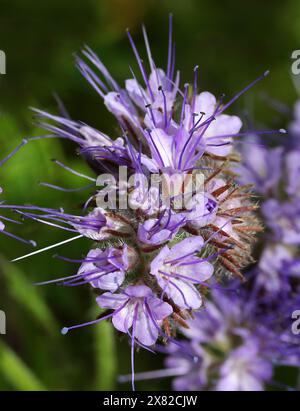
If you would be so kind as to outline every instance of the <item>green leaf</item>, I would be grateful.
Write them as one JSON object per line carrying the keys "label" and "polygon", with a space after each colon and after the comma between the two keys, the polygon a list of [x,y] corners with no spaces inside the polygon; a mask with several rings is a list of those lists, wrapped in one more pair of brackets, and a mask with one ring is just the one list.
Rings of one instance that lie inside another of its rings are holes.
{"label": "green leaf", "polygon": [[114,390],[115,388],[117,368],[117,360],[115,339],[114,328],[110,322],[103,321],[103,322],[95,327],[95,331],[96,357],[95,361],[96,367],[96,371],[94,385],[95,390]]}
{"label": "green leaf", "polygon": [[46,390],[46,387],[38,379],[32,372],[28,367],[8,345],[2,341],[0,341],[0,369],[1,373],[6,380],[17,390],[30,390],[37,391]]}
{"label": "green leaf", "polygon": [[33,317],[37,321],[45,328],[47,332],[52,334],[54,337],[60,334],[57,332],[60,328],[42,296],[39,289],[33,285],[31,281],[27,277],[15,264],[11,263],[11,264],[1,259],[1,267],[6,281],[6,285],[11,296],[21,305],[23,309],[28,311]]}

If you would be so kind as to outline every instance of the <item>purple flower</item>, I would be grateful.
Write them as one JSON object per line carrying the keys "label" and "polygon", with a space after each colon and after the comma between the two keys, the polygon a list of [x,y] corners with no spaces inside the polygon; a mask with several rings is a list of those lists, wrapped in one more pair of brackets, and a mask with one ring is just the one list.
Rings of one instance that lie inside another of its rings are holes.
{"label": "purple flower", "polygon": [[264,387],[264,382],[269,381],[272,375],[272,367],[271,363],[262,358],[259,357],[259,350],[256,342],[250,339],[242,346],[232,351],[230,355],[220,369],[220,376],[216,388],[219,391],[262,391]]}
{"label": "purple flower", "polygon": [[283,141],[280,147],[272,148],[262,145],[258,136],[248,136],[249,147],[241,149],[243,157],[242,166],[237,166],[240,174],[240,183],[253,183],[255,191],[263,195],[261,208],[263,221],[266,227],[266,234],[263,239],[260,256],[257,266],[253,268],[250,274],[253,282],[253,287],[260,290],[262,301],[275,301],[280,298],[286,298],[287,294],[295,290],[296,279],[299,268],[298,251],[294,246],[299,244],[300,236],[300,211],[298,203],[300,190],[299,183],[300,172],[299,163],[299,134],[298,141],[292,141],[293,137],[297,137],[297,127],[299,104],[297,104],[295,113],[296,119],[290,128],[287,142]]}
{"label": "purple flower", "polygon": [[150,270],[151,274],[155,276],[159,285],[163,291],[174,301],[176,305],[184,309],[196,309],[200,307],[202,303],[202,299],[198,290],[193,284],[202,284],[212,276],[214,270],[212,265],[207,261],[196,256],[200,252],[204,242],[202,237],[189,237],[174,245],[171,249],[166,245],[152,261]]}
{"label": "purple flower", "polygon": [[171,214],[170,209],[169,212],[162,211],[160,218],[154,219],[150,219],[146,220],[143,224],[139,224],[138,231],[138,238],[141,243],[151,246],[154,246],[162,244],[174,238],[174,237],[178,232],[181,227],[185,225],[185,220],[183,216],[179,214]]}
{"label": "purple flower", "polygon": [[[184,124],[185,128],[190,132],[191,128],[195,126],[195,121],[199,120],[198,118],[201,114],[201,122],[204,123],[211,118],[214,118],[208,128],[202,127],[204,128],[199,127],[199,132],[203,133],[202,137],[203,141],[202,144],[205,144],[205,150],[210,153],[220,156],[227,156],[232,149],[232,141],[231,137],[239,132],[242,126],[242,123],[239,117],[222,114],[218,115],[218,110],[216,110],[218,103],[214,95],[206,91],[196,95],[192,105],[186,105],[186,108]],[[195,118],[194,113],[195,113],[199,116]]]}
{"label": "purple flower", "polygon": [[[14,208],[23,216],[77,235],[57,245],[84,237],[97,243],[84,260],[72,260],[82,264],[77,274],[63,279],[51,280],[68,286],[89,284],[100,292],[110,290],[97,298],[98,306],[114,311],[88,323],[63,329],[63,334],[69,330],[111,318],[115,327],[131,337],[133,358],[135,344],[146,346],[153,345],[160,335],[169,342],[179,325],[188,326],[189,316],[202,305],[202,290],[216,285],[206,283],[215,271],[220,279],[233,276],[242,277],[241,269],[251,261],[251,247],[256,234],[261,228],[255,215],[256,205],[252,203],[249,187],[238,185],[230,169],[230,161],[237,160],[233,146],[234,139],[243,135],[240,131],[242,124],[240,117],[224,114],[228,107],[243,93],[266,76],[266,72],[226,103],[208,92],[198,92],[198,66],[194,68],[192,87],[188,84],[180,85],[180,72],[175,69],[175,47],[172,37],[172,18],[170,17],[167,63],[165,70],[155,65],[145,28],[143,32],[149,67],[143,61],[129,32],[128,37],[138,66],[140,81],[133,70],[123,86],[119,85],[99,58],[90,48],[82,50],[83,58],[76,57],[77,68],[100,96],[108,110],[115,116],[120,130],[115,139],[82,122],[71,120],[60,103],[61,115],[57,116],[35,109],[41,125],[47,132],[46,138],[59,137],[77,144],[82,155],[96,173],[108,172],[115,177],[120,166],[125,166],[135,178],[133,184],[125,182],[125,187],[115,180],[118,194],[125,192],[132,207],[110,211],[93,205],[94,194],[86,201],[82,215],[67,214],[63,211],[30,206]],[[148,188],[154,173],[163,179],[163,186],[169,179],[176,188],[175,192],[161,193],[160,188]],[[192,188],[188,203],[177,207],[186,183]],[[92,177],[85,176],[56,161],[56,163],[76,175],[95,182]],[[203,182],[203,190],[199,193],[192,181],[199,176]],[[184,177],[184,183],[178,184],[178,175]],[[45,183],[48,187],[68,190]],[[103,194],[105,190],[99,190],[98,195]],[[181,343],[173,343],[183,349]]]}
{"label": "purple flower", "polygon": [[293,196],[299,198],[300,196],[300,160],[299,162],[300,156],[300,150],[295,150],[288,152],[285,157],[286,170],[287,174],[287,185],[285,189],[286,193],[290,196]]}
{"label": "purple flower", "polygon": [[300,146],[300,137],[299,139],[300,133],[300,102],[299,100],[295,102],[294,109],[294,117],[291,123],[290,122],[289,130],[294,140],[294,144],[298,149]]}
{"label": "purple flower", "polygon": [[[65,285],[90,283],[100,289],[114,291],[124,284],[131,285],[146,277],[153,292],[161,299],[167,296],[181,319],[185,318],[185,309],[199,309],[202,302],[200,285],[211,277],[214,268],[221,273],[242,277],[240,269],[251,260],[251,247],[255,232],[261,230],[254,215],[256,206],[252,204],[248,189],[237,185],[228,172],[228,162],[234,157],[233,140],[240,135],[241,121],[238,117],[224,114],[225,110],[247,89],[265,77],[265,73],[226,103],[207,92],[198,92],[198,66],[194,70],[193,85],[189,94],[189,85],[180,86],[180,72],[175,70],[175,53],[172,35],[172,18],[170,24],[168,61],[166,69],[157,68],[154,62],[145,28],[143,32],[150,68],[148,72],[128,31],[128,36],[143,82],[138,81],[134,71],[122,88],[95,53],[89,47],[83,50],[83,58],[76,58],[77,67],[103,100],[109,111],[115,116],[120,128],[120,133],[115,140],[83,122],[70,120],[60,105],[61,115],[57,116],[36,109],[41,126],[48,131],[47,137],[56,136],[70,140],[79,145],[81,153],[96,172],[109,171],[115,173],[119,166],[126,166],[135,177],[134,184],[125,186],[132,209],[111,211],[91,207],[92,196],[88,199],[82,216],[44,208],[35,207],[19,208],[18,212],[24,216],[61,229],[79,234],[75,239],[84,236],[102,245],[93,249],[84,261],[77,276],[65,281]],[[167,192],[168,205],[164,203],[160,189],[153,187],[147,189],[153,173],[158,173],[165,184],[168,179],[177,187],[175,193]],[[115,253],[119,253],[120,239],[131,249],[135,249],[139,255],[128,269],[125,254],[115,260]],[[177,208],[178,201],[185,188],[185,181],[192,187],[190,203]],[[203,179],[203,193],[196,192],[191,181],[197,176]],[[175,253],[181,256],[181,262],[168,262]],[[178,184],[177,176],[184,177],[184,184]],[[68,167],[64,167],[73,173],[82,176]],[[125,188],[117,186],[119,192]],[[200,251],[205,258],[197,255]],[[95,68],[95,73],[89,65]]]}
{"label": "purple flower", "polygon": [[126,245],[121,248],[116,248],[110,247],[103,250],[97,248],[90,250],[86,258],[80,268],[77,277],[73,278],[69,283],[64,282],[65,285],[70,284],[78,284],[90,283],[92,287],[115,292],[122,284],[125,278],[126,272],[135,266],[138,257],[134,249],[130,248]]}
{"label": "purple flower", "polygon": [[266,290],[268,294],[273,294],[275,295],[283,290],[284,282],[286,276],[289,275],[293,276],[296,268],[294,263],[294,259],[292,254],[287,247],[279,243],[274,245],[270,244],[267,244],[264,249],[258,263],[258,269],[256,273],[255,281],[257,286]]}
{"label": "purple flower", "polygon": [[166,368],[163,370],[144,372],[136,375],[136,380],[174,376],[172,384],[175,390],[209,390],[232,391],[260,391],[264,389],[266,384],[277,384],[273,379],[274,370],[276,366],[284,365],[299,366],[299,340],[286,328],[290,326],[290,315],[293,307],[297,306],[299,298],[280,300],[280,310],[272,304],[274,311],[272,316],[266,314],[271,306],[266,306],[266,301],[261,305],[259,294],[240,287],[239,293],[214,291],[211,299],[202,310],[195,313],[194,319],[188,320],[189,329],[182,328],[182,333],[188,338],[182,343],[186,350],[171,344],[167,349],[168,355],[165,361]]}
{"label": "purple flower", "polygon": [[159,332],[162,320],[169,316],[173,311],[172,307],[167,303],[156,297],[150,288],[144,285],[128,286],[124,291],[118,294],[109,293],[109,292],[103,294],[97,298],[97,302],[101,308],[107,308],[115,310],[112,319],[113,325],[120,331],[124,333],[128,333],[131,328],[132,335],[142,344],[146,346],[150,346],[154,344],[159,336]]}
{"label": "purple flower", "polygon": [[299,202],[296,198],[289,201],[281,203],[276,199],[271,199],[266,201],[261,208],[268,227],[273,231],[274,237],[277,241],[280,241],[286,244],[300,244],[300,207]]}
{"label": "purple flower", "polygon": [[132,234],[132,228],[129,222],[125,218],[121,218],[118,214],[113,213],[99,207],[96,208],[90,213],[85,217],[81,218],[79,222],[74,222],[73,225],[79,232],[85,236],[97,241],[104,240],[109,238],[113,236],[125,237]]}
{"label": "purple flower", "polygon": [[110,212],[99,207],[93,209],[91,212],[84,216],[73,215],[66,213],[62,210],[49,209],[47,208],[32,206],[14,206],[13,208],[19,213],[26,217],[67,231],[80,233],[81,235],[96,241],[101,241],[106,240],[114,236],[123,237],[130,236],[132,233],[132,228],[129,221],[113,212]]}
{"label": "purple flower", "polygon": [[261,194],[267,194],[271,191],[277,190],[278,184],[282,174],[282,166],[283,148],[279,147],[271,149],[258,144],[255,140],[249,138],[249,144],[242,148],[243,160],[242,165],[238,166],[237,171],[239,174],[239,181],[244,184],[254,184],[257,192]]}

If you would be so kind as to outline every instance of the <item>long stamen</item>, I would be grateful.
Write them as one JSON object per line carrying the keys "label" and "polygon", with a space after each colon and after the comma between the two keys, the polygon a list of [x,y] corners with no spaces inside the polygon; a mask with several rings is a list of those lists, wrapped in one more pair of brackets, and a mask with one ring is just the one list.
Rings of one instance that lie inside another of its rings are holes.
{"label": "long stamen", "polygon": [[153,140],[153,138],[151,134],[151,130],[147,129],[146,131],[148,134],[152,145],[156,153],[161,164],[161,167],[164,167],[164,163],[160,153],[156,145]]}
{"label": "long stamen", "polygon": [[97,67],[104,77],[109,84],[111,85],[112,89],[117,90],[115,91],[120,91],[120,88],[118,84],[111,75],[106,67],[95,53],[87,46],[85,46],[85,50],[82,51],[83,55],[84,55]]}
{"label": "long stamen", "polygon": [[[15,212],[23,216],[24,217],[29,218],[35,221],[40,222],[47,225],[65,230],[66,231],[73,232],[77,232],[77,230],[62,226],[58,224],[53,223],[49,221],[46,221],[37,217],[34,215],[29,213],[25,213],[19,210],[15,210]],[[57,219],[57,221],[61,221],[62,220]],[[55,220],[54,218],[53,220]]]}
{"label": "long stamen", "polygon": [[28,141],[27,139],[23,139],[23,140],[9,155],[0,161],[0,167],[5,163],[15,154],[25,145],[29,142]]}
{"label": "long stamen", "polygon": [[86,186],[78,188],[68,188],[62,187],[48,183],[44,182],[40,182],[39,185],[60,191],[67,192],[79,192],[84,191],[93,187],[94,187],[94,184],[90,184]]}
{"label": "long stamen", "polygon": [[[273,135],[277,133],[284,134],[288,133],[287,132],[285,129],[281,128],[280,129],[268,130],[259,130],[257,131],[253,130],[249,130],[246,132],[237,133],[233,134],[228,134],[218,135],[210,137],[207,137],[207,140],[222,139],[235,137],[250,136],[251,134],[260,135]],[[255,144],[257,144],[256,141]]]}
{"label": "long stamen", "polygon": [[151,50],[148,38],[146,29],[144,25],[142,25],[142,30],[145,44],[148,57],[149,63],[152,72],[153,70],[154,72],[154,67],[153,62]]}
{"label": "long stamen", "polygon": [[188,159],[196,149],[198,145],[203,137],[204,133],[205,133],[212,122],[213,121],[215,120],[220,106],[221,106],[224,95],[222,95],[218,104],[212,116],[207,119],[204,123],[199,125],[202,129],[199,136],[198,137],[187,154],[187,158],[184,164],[184,166],[185,168],[188,162]]}
{"label": "long stamen", "polygon": [[92,177],[88,176],[73,169],[59,161],[55,159],[51,160],[56,164],[65,169],[71,173],[78,176],[94,182],[96,181],[96,179]]}
{"label": "long stamen", "polygon": [[147,88],[152,99],[152,101],[154,101],[154,97],[153,92],[150,86],[150,84],[148,80],[148,76],[147,75],[144,67],[143,62],[140,56],[133,40],[129,31],[130,30],[127,30],[127,34],[132,48],[135,56],[142,75],[144,81]]}
{"label": "long stamen", "polygon": [[[157,370],[146,372],[136,373],[135,376],[135,381],[141,381],[160,378],[174,377],[186,374],[186,370],[181,370],[178,368],[167,368],[165,369]],[[131,381],[132,376],[133,375],[130,374],[126,375],[120,375],[118,378],[119,383],[123,383]]]}
{"label": "long stamen", "polygon": [[180,120],[180,124],[184,123],[183,122],[185,110],[186,100],[187,102],[187,96],[189,84],[186,83],[184,86],[184,96],[182,104]]}
{"label": "long stamen", "polygon": [[69,327],[63,327],[61,331],[61,334],[66,335],[69,331],[74,329],[83,327],[99,323],[100,322],[113,316],[114,314],[114,312],[95,320],[80,324]]}
{"label": "long stamen", "polygon": [[172,58],[171,69],[170,76],[168,77],[170,81],[170,85],[171,84],[174,76],[175,67],[176,55],[176,46],[174,42],[172,50]]}
{"label": "long stamen", "polygon": [[85,62],[78,57],[75,58],[76,64],[76,66],[82,75],[103,99],[105,98],[105,93],[101,90],[107,88],[105,85]]}
{"label": "long stamen", "polygon": [[155,319],[147,301],[147,298],[145,298],[144,303],[146,310],[147,311],[152,322],[155,327],[162,336],[173,343],[174,344],[181,348],[182,351],[188,356],[195,360],[196,360],[195,356],[193,355],[188,351],[187,351],[186,347],[178,341],[169,336],[161,329],[157,323],[157,320]]}
{"label": "long stamen", "polygon": [[184,145],[183,150],[182,148],[178,163],[178,167],[180,170],[182,163],[182,162],[186,149],[187,149],[190,142],[193,136],[194,131],[195,131],[197,126],[201,121],[203,117],[206,114],[203,112],[199,113],[201,114],[199,118],[193,127],[190,131],[189,136],[187,140]]}
{"label": "long stamen", "polygon": [[137,319],[139,306],[139,303],[137,303],[134,310],[134,315],[132,328],[131,345],[131,378],[132,390],[135,391],[135,373],[134,358],[135,338],[135,332]]}
{"label": "long stamen", "polygon": [[246,87],[238,93],[226,104],[219,110],[217,114],[219,115],[220,114],[224,111],[235,101],[243,94],[257,83],[262,80],[269,74],[269,70],[266,70],[262,75],[252,82]]}
{"label": "long stamen", "polygon": [[164,107],[164,116],[165,128],[169,127],[168,126],[168,120],[167,103],[166,96],[162,87],[163,86],[159,86],[158,90],[161,91],[163,97]]}
{"label": "long stamen", "polygon": [[26,244],[32,245],[34,248],[37,245],[35,241],[31,240],[27,240],[13,234],[4,230],[1,230],[0,233],[22,242]]}
{"label": "long stamen", "polygon": [[133,69],[129,66],[131,72],[133,76],[133,77],[138,85],[139,91],[144,102],[145,106],[146,109],[149,110],[150,115],[152,122],[154,126],[155,127],[156,127],[156,123],[153,111],[151,105],[148,101],[150,100],[148,99],[147,101],[147,96],[146,96],[144,91],[137,80],[135,75]]}
{"label": "long stamen", "polygon": [[198,87],[198,70],[199,68],[197,64],[194,69],[194,76],[193,91],[192,108],[192,112],[196,111],[195,110],[195,105],[197,93]]}
{"label": "long stamen", "polygon": [[171,78],[172,56],[172,46],[173,40],[172,42],[173,32],[172,34],[173,28],[173,17],[171,13],[169,15],[169,28],[168,47],[168,52],[167,71],[167,77],[170,78]]}

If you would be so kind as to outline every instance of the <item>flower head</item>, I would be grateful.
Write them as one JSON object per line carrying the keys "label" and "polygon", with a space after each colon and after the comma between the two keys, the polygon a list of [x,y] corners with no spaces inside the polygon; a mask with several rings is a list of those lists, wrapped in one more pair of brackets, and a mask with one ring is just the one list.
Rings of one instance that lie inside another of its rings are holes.
{"label": "flower head", "polygon": [[[288,328],[291,306],[296,307],[298,303],[297,299],[292,301],[282,301],[280,307],[282,315],[275,314],[271,316],[265,314],[272,312],[269,307],[260,305],[258,295],[240,290],[240,294],[227,294],[214,291],[212,301],[208,302],[205,308],[195,314],[195,318],[188,321],[189,328],[181,330],[188,340],[184,342],[186,348],[186,352],[171,344],[167,350],[169,354],[165,360],[166,370],[147,372],[135,375],[137,379],[142,379],[174,376],[173,385],[174,390],[208,390],[231,391],[262,391],[266,384],[276,384],[273,380],[274,369],[281,364],[295,366],[299,365],[299,341]],[[187,352],[194,355],[188,357]]]}
{"label": "flower head", "polygon": [[[137,343],[147,346],[154,344],[159,335],[170,341],[179,324],[186,326],[194,310],[201,306],[203,290],[214,285],[209,284],[214,274],[219,279],[235,276],[243,278],[241,269],[251,261],[251,248],[256,232],[262,230],[255,215],[256,205],[252,203],[249,187],[238,183],[230,168],[231,161],[240,161],[233,147],[234,138],[239,136],[242,123],[239,117],[223,113],[241,94],[266,76],[266,72],[225,104],[223,96],[217,98],[209,92],[198,92],[198,66],[195,67],[192,85],[180,85],[180,72],[175,70],[175,49],[172,37],[172,18],[170,18],[169,50],[166,69],[157,68],[153,60],[147,35],[143,27],[143,32],[149,63],[148,71],[129,32],[128,36],[140,74],[131,69],[132,76],[121,87],[96,54],[89,47],[82,50],[83,58],[76,57],[77,67],[103,100],[106,107],[115,117],[119,126],[119,132],[115,139],[81,122],[72,120],[63,115],[54,115],[35,109],[42,126],[50,135],[70,140],[78,145],[80,152],[97,174],[107,172],[116,179],[108,188],[102,188],[86,202],[82,215],[67,214],[63,211],[36,207],[18,208],[22,216],[75,233],[74,240],[83,236],[96,243],[84,260],[76,260],[82,264],[75,276],[64,279],[52,280],[69,286],[89,283],[101,294],[97,299],[99,306],[115,311],[87,324],[93,324],[111,317],[116,329],[131,334],[132,347]],[[113,211],[98,205],[98,199],[108,197],[115,186],[117,195],[124,192],[129,199],[127,208],[120,207],[120,201]],[[133,180],[122,185],[117,171],[124,166]],[[162,187],[154,187],[150,184],[154,175],[162,180]],[[89,179],[93,179],[63,166],[73,173]],[[187,202],[179,203],[188,190]],[[93,65],[97,72],[93,71],[89,64]]]}
{"label": "flower head", "polygon": [[167,245],[163,247],[157,256],[151,261],[150,273],[155,276],[159,285],[165,294],[179,307],[185,309],[195,309],[200,307],[201,303],[201,297],[197,289],[193,284],[202,284],[212,276],[214,270],[212,265],[207,261],[196,256],[200,251],[204,243],[203,237],[188,237],[175,245],[170,249]]}
{"label": "flower head", "polygon": [[132,327],[132,337],[137,339],[137,341],[146,346],[150,346],[154,344],[161,332],[160,327],[164,319],[170,315],[173,311],[172,307],[167,303],[156,297],[152,290],[148,287],[144,285],[137,285],[128,287],[118,294],[108,293],[103,294],[97,298],[98,305],[103,308],[113,309],[112,321],[116,329],[127,334]]}

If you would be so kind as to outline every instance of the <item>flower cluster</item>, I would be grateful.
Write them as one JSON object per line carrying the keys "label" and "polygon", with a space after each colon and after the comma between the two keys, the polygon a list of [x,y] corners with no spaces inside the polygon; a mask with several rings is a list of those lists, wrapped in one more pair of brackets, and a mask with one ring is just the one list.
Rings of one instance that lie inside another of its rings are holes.
{"label": "flower cluster", "polygon": [[165,361],[165,369],[137,374],[136,379],[160,378],[173,376],[173,389],[178,390],[206,390],[229,391],[258,391],[263,390],[266,384],[272,385],[276,388],[286,388],[273,380],[273,367],[280,365],[299,366],[300,355],[299,346],[299,338],[290,332],[290,307],[285,299],[282,304],[272,307],[268,306],[270,316],[265,316],[266,306],[262,307],[258,302],[260,297],[255,293],[241,290],[240,294],[216,291],[212,292],[212,300],[207,303],[205,307],[195,314],[195,318],[188,321],[189,329],[182,328],[182,332],[187,338],[184,351],[171,343],[167,350],[169,354]]}
{"label": "flower cluster", "polygon": [[261,204],[261,214],[267,229],[264,238],[264,247],[261,254],[255,281],[265,288],[270,293],[278,292],[283,289],[287,276],[290,283],[293,278],[299,277],[299,252],[298,248],[300,244],[300,211],[299,207],[300,191],[299,179],[300,175],[299,161],[300,155],[300,137],[297,131],[299,103],[297,103],[295,109],[295,118],[289,126],[288,140],[283,142],[279,147],[268,147],[256,136],[249,137],[251,143],[246,156],[242,149],[243,164],[239,168],[240,182],[245,184],[252,183],[262,199]]}
{"label": "flower cluster", "polygon": [[[143,83],[138,82],[138,77],[131,68],[131,78],[126,80],[124,88],[119,85],[95,53],[88,48],[83,50],[83,58],[76,57],[77,67],[103,100],[106,107],[116,118],[120,130],[117,138],[113,138],[80,121],[72,120],[60,104],[61,114],[55,115],[39,110],[34,110],[41,126],[48,132],[45,138],[57,137],[70,140],[79,146],[79,151],[97,175],[113,176],[115,183],[99,190],[87,199],[82,215],[73,215],[61,210],[49,209],[32,206],[15,207],[22,216],[77,234],[74,238],[86,237],[95,243],[84,259],[71,261],[82,264],[73,276],[51,280],[45,283],[58,283],[68,286],[88,284],[98,292],[97,303],[104,312],[99,318],[88,323],[62,328],[65,335],[69,330],[111,318],[116,329],[130,335],[133,349],[136,344],[145,347],[153,346],[159,337],[171,342],[185,352],[183,345],[172,338],[178,327],[188,327],[194,310],[198,310],[203,304],[203,294],[218,281],[233,277],[244,278],[240,270],[251,261],[251,249],[256,233],[263,229],[256,215],[257,204],[253,203],[249,184],[239,184],[231,164],[239,164],[239,156],[234,149],[234,138],[244,135],[240,131],[242,123],[239,117],[223,113],[240,95],[269,73],[265,73],[226,103],[223,96],[217,98],[209,92],[198,92],[198,67],[194,67],[194,77],[191,85],[180,86],[180,72],[175,70],[175,48],[172,37],[172,19],[170,21],[167,66],[165,70],[157,68],[153,60],[145,28],[143,32],[149,64],[149,73],[129,32],[128,36]],[[110,198],[112,191],[119,196],[125,192],[129,207],[105,207],[98,200]],[[129,181],[122,185],[117,172],[124,167],[130,176]],[[70,171],[95,183],[96,179],[82,175],[59,162],[55,162]],[[162,186],[150,185],[154,175],[159,177]],[[194,182],[202,181],[201,190]],[[98,74],[91,68],[87,61],[97,69]],[[186,201],[182,204],[182,195]]]}
{"label": "flower cluster", "polygon": [[269,147],[260,140],[258,135],[252,135],[247,138],[247,145],[241,148],[242,163],[235,168],[239,175],[238,181],[242,184],[253,184],[255,190],[261,199],[261,217],[266,226],[266,231],[262,238],[258,261],[247,274],[248,280],[247,285],[239,285],[232,290],[213,292],[210,300],[203,309],[195,314],[195,318],[188,321],[188,329],[182,328],[182,333],[188,339],[184,342],[187,352],[192,352],[197,361],[193,360],[174,345],[169,347],[165,370],[142,373],[136,377],[142,379],[174,376],[173,387],[178,390],[238,390],[242,391],[263,390],[269,385],[282,389],[292,389],[276,380],[274,376],[276,367],[283,366],[300,367],[300,343],[299,336],[292,328],[293,312],[298,312],[300,305],[300,268],[299,245],[300,224],[299,203],[300,152],[299,127],[299,102],[295,109],[296,119],[291,123],[288,141],[278,147]]}

